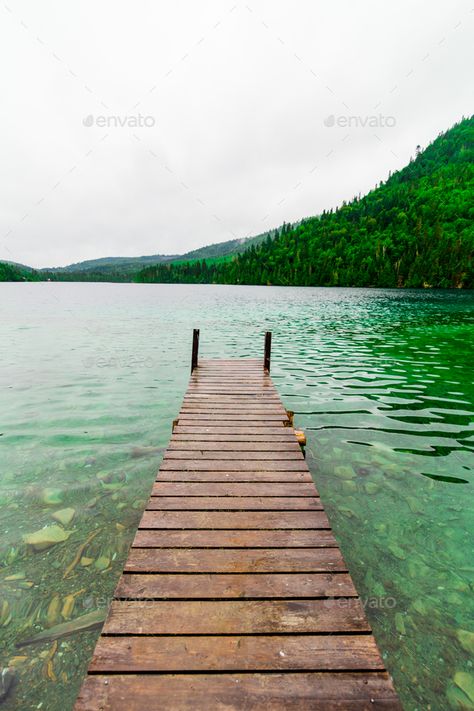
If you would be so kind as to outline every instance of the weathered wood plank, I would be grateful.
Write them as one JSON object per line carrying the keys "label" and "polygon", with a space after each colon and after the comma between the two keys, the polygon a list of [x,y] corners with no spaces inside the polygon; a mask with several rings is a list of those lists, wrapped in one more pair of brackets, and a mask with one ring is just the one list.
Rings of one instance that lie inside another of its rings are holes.
{"label": "weathered wood plank", "polygon": [[275,483],[261,482],[257,483],[239,482],[174,482],[158,481],[153,484],[153,496],[183,496],[187,497],[198,496],[211,496],[222,497],[229,496],[236,497],[240,496],[277,497],[298,497],[315,497],[315,489],[312,483],[299,482],[291,483]]}
{"label": "weathered wood plank", "polygon": [[182,482],[186,481],[205,482],[246,482],[250,483],[267,482],[293,483],[302,482],[308,483],[312,481],[311,476],[306,472],[261,472],[263,471],[252,472],[242,471],[244,472],[226,471],[222,472],[188,471],[167,471],[159,472],[156,481],[169,481]]}
{"label": "weathered wood plank", "polygon": [[307,573],[289,573],[189,574],[170,573],[162,574],[142,574],[126,573],[121,577],[115,594],[116,598],[143,599],[171,599],[175,598],[190,599],[196,598],[201,599],[264,598],[349,597],[358,596],[348,573]]}
{"label": "weathered wood plank", "polygon": [[222,443],[245,443],[251,446],[254,444],[296,444],[294,432],[291,428],[274,429],[269,433],[263,433],[254,429],[246,434],[237,433],[231,427],[229,432],[215,432],[211,434],[206,430],[200,433],[193,430],[185,433],[180,433],[177,426],[175,427],[170,444],[186,442],[212,442],[218,445]]}
{"label": "weathered wood plank", "polygon": [[182,425],[188,422],[200,422],[209,420],[215,422],[240,422],[242,421],[251,423],[258,422],[266,422],[271,423],[276,422],[280,424],[289,420],[285,412],[282,414],[278,413],[274,414],[270,413],[266,414],[245,412],[229,413],[216,413],[211,411],[194,413],[180,411],[179,418]]}
{"label": "weathered wood plank", "polygon": [[175,711],[362,711],[402,711],[387,672],[330,672],[308,673],[294,673],[192,674],[104,675],[90,675],[81,690],[76,706],[75,711],[153,711],[168,709]]}
{"label": "weathered wood plank", "polygon": [[280,430],[274,427],[270,430],[264,431],[260,428],[258,430],[254,428],[237,428],[240,430],[244,429],[245,435],[241,431],[236,433],[236,427],[228,427],[223,430],[215,427],[213,432],[208,431],[212,428],[206,427],[186,427],[184,432],[180,432],[180,428],[177,424],[173,432],[172,442],[201,442],[205,440],[218,443],[225,442],[246,442],[250,444],[254,442],[268,442],[269,444],[295,442],[295,432],[288,427],[282,427]]}
{"label": "weathered wood plank", "polygon": [[168,634],[173,635],[202,634],[206,635],[221,634],[324,633],[371,632],[358,597],[330,601],[331,605],[324,599],[309,600],[221,601],[127,601],[113,600],[103,630],[104,634],[131,634],[135,635]]}
{"label": "weathered wood plank", "polygon": [[272,404],[268,402],[263,404],[259,403],[252,405],[248,401],[242,402],[208,402],[200,400],[193,400],[189,401],[183,400],[180,412],[183,413],[189,412],[191,414],[197,412],[220,412],[224,413],[229,412],[235,412],[240,413],[245,412],[251,414],[259,414],[264,415],[268,412],[272,415],[287,415],[286,409],[278,403]]}
{"label": "weathered wood plank", "polygon": [[267,432],[273,429],[282,429],[286,426],[282,420],[270,420],[266,421],[260,420],[238,419],[226,419],[202,418],[197,420],[185,418],[179,418],[179,428],[194,428],[213,427],[223,432],[228,431],[230,427],[233,431],[238,428],[243,428],[247,430],[254,430]]}
{"label": "weathered wood plank", "polygon": [[[251,511],[306,511],[323,509],[320,499],[316,497],[294,497],[290,498],[284,497],[233,497],[229,496],[221,497],[200,497],[196,496],[188,498],[181,496],[176,497],[152,496],[147,504],[147,510],[152,511],[165,510],[198,511],[236,511],[240,512]],[[220,528],[216,525],[211,527]]]}
{"label": "weathered wood plank", "polygon": [[292,462],[297,461],[305,461],[301,451],[290,449],[291,450],[284,449],[276,453],[272,451],[232,451],[220,449],[219,451],[210,451],[196,447],[192,450],[169,449],[164,452],[164,460],[203,460],[256,461],[263,460],[280,462],[288,460]]}
{"label": "weathered wood plank", "polygon": [[338,548],[290,548],[227,549],[162,549],[132,548],[124,567],[124,571],[137,573],[166,572],[221,573],[256,572],[345,572],[347,567]]}
{"label": "weathered wood plank", "polygon": [[217,442],[213,437],[206,440],[202,438],[196,439],[183,439],[182,436],[173,436],[168,446],[167,453],[174,451],[198,450],[203,453],[207,452],[222,453],[222,454],[232,452],[245,454],[249,452],[258,453],[274,453],[280,456],[280,453],[292,452],[297,454],[301,453],[301,449],[298,443],[289,439],[272,441],[240,441],[228,441],[224,444]]}
{"label": "weathered wood plank", "polygon": [[236,531],[220,531],[198,530],[178,531],[138,530],[132,545],[137,548],[166,548],[170,547],[187,548],[254,548],[258,547],[267,548],[328,547],[337,547],[336,541],[331,531],[325,530],[315,530],[307,531],[303,530],[255,531],[244,530]]}
{"label": "weathered wood plank", "polygon": [[183,399],[183,404],[190,404],[194,403],[207,405],[212,404],[227,404],[232,405],[236,404],[249,406],[256,405],[262,406],[266,404],[276,407],[282,407],[280,398],[275,394],[269,392],[256,398],[250,398],[246,395],[233,394],[206,394],[196,395],[188,392]]}
{"label": "weathered wood plank", "polygon": [[220,637],[212,636],[198,637],[192,636],[164,637],[102,637],[96,647],[90,668],[92,672],[132,672],[208,671],[254,671],[287,670],[291,671],[308,670],[316,671],[358,669],[383,670],[384,666],[372,636],[367,634],[355,635],[335,635],[325,636],[296,634],[281,636],[242,636]]}
{"label": "weathered wood plank", "polygon": [[267,392],[271,392],[271,386],[262,385],[236,386],[229,385],[229,386],[208,385],[202,384],[194,385],[190,384],[188,391],[191,394],[242,394],[251,396],[256,395],[265,396]]}
{"label": "weathered wood plank", "polygon": [[204,449],[200,449],[196,447],[194,450],[186,451],[178,449],[169,449],[165,452],[164,459],[204,459],[208,460],[213,459],[222,460],[230,460],[243,461],[241,460],[257,461],[263,459],[269,461],[280,462],[287,460],[294,462],[298,460],[305,461],[302,452],[295,449],[284,449],[280,452],[265,451],[261,452],[257,451],[253,451],[247,452],[240,450],[236,452],[221,449],[217,452],[208,451]]}
{"label": "weathered wood plank", "polygon": [[[292,429],[286,428],[281,425],[276,424],[272,426],[263,425],[258,427],[249,424],[245,426],[202,425],[182,425],[178,424],[174,429],[174,433],[179,434],[192,434],[229,435],[246,435],[249,441],[252,441],[252,435],[281,435],[289,438],[294,433]],[[287,436],[285,430],[289,430]]]}
{"label": "weathered wood plank", "polygon": [[234,460],[218,459],[187,459],[182,458],[178,459],[164,459],[160,467],[161,471],[255,471],[278,471],[295,472],[308,471],[307,465],[303,458],[297,458],[288,461],[279,459],[267,460],[255,460],[251,461],[238,459]]}
{"label": "weathered wood plank", "polygon": [[324,511],[250,511],[176,511],[171,510],[167,511],[145,511],[139,524],[139,528],[164,529],[197,529],[201,528],[216,529],[266,529],[270,530],[291,528],[296,529],[315,529],[330,528],[329,522]]}

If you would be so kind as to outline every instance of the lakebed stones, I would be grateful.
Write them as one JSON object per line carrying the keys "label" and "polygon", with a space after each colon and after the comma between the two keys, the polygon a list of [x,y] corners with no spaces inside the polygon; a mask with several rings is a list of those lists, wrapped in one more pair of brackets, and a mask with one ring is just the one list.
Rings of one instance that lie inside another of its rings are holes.
{"label": "lakebed stones", "polygon": [[94,566],[100,571],[105,571],[110,565],[110,558],[104,555],[102,555],[95,561]]}
{"label": "lakebed stones", "polygon": [[7,698],[15,680],[15,673],[13,667],[6,667],[1,670],[0,675],[0,703],[4,701]]}
{"label": "lakebed stones", "polygon": [[338,477],[343,479],[348,480],[355,478],[356,474],[351,466],[344,465],[334,466],[334,475]]}
{"label": "lakebed stones", "polygon": [[46,505],[56,505],[62,503],[62,495],[63,493],[61,489],[48,487],[43,490],[41,498],[42,503]]}
{"label": "lakebed stones", "polygon": [[365,490],[368,495],[372,495],[378,492],[380,487],[379,486],[376,482],[369,481],[365,483]]}
{"label": "lakebed stones", "polygon": [[467,672],[459,671],[454,674],[453,682],[449,687],[447,693],[447,697],[453,707],[465,711],[474,710],[474,675]]}
{"label": "lakebed stones", "polygon": [[458,629],[456,633],[457,640],[463,649],[468,652],[474,656],[474,632],[462,629]]}
{"label": "lakebed stones", "polygon": [[74,517],[75,515],[75,508],[64,508],[53,513],[51,517],[64,526],[69,525]]}
{"label": "lakebed stones", "polygon": [[399,634],[404,635],[406,634],[405,620],[403,615],[401,613],[397,612],[394,617],[395,625],[396,629]]}
{"label": "lakebed stones", "polygon": [[389,544],[388,549],[394,556],[400,560],[402,560],[406,559],[406,554],[404,550],[394,543],[390,543],[392,544]]}
{"label": "lakebed stones", "polygon": [[36,552],[45,550],[56,544],[66,541],[70,536],[72,532],[68,532],[58,525],[51,525],[53,526],[48,526],[33,533],[24,535],[23,538],[24,542]]}

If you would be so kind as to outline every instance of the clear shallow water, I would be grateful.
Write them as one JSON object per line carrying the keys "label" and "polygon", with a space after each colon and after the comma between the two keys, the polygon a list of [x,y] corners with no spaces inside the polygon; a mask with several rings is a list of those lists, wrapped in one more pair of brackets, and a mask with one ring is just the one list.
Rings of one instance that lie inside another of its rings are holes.
{"label": "clear shallow water", "polygon": [[[43,629],[107,606],[118,578],[188,381],[192,327],[201,327],[201,356],[260,357],[264,330],[273,330],[272,375],[287,407],[296,411],[296,424],[306,429],[308,462],[406,710],[474,709],[474,612],[473,507],[474,391],[472,380],[474,293],[167,285],[69,284],[0,284],[1,409],[0,414],[0,626],[2,666],[14,666],[17,680],[2,708],[62,710],[71,709],[94,646],[98,631],[83,631],[57,641],[19,647],[15,645]],[[53,515],[66,509],[72,520],[61,527],[68,539],[36,553],[22,537],[57,523]]]}

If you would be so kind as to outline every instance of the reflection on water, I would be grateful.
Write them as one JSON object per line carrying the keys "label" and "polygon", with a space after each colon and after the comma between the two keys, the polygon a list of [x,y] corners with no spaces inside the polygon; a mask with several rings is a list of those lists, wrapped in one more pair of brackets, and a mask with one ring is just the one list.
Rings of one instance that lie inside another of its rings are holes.
{"label": "reflection on water", "polygon": [[[200,326],[202,356],[261,356],[264,330],[274,331],[272,375],[287,407],[296,411],[296,423],[308,432],[308,461],[406,710],[474,709],[473,544],[472,467],[474,394],[471,378],[474,293],[208,286],[60,284],[1,284],[2,409],[0,416],[1,479],[0,620],[3,666],[11,669],[4,679],[5,709],[64,711],[72,706],[97,636],[97,626],[113,592],[188,380],[191,328]],[[46,638],[33,639],[47,628]]]}

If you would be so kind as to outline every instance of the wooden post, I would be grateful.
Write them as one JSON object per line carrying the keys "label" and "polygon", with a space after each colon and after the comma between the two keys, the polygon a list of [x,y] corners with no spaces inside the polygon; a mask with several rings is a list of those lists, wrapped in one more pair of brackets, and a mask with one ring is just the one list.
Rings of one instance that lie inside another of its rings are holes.
{"label": "wooden post", "polygon": [[268,372],[270,371],[271,344],[272,336],[272,332],[266,332],[265,335],[264,358],[264,370]]}
{"label": "wooden post", "polygon": [[198,361],[199,339],[199,333],[200,333],[199,329],[193,329],[192,357],[191,370],[191,374],[198,365]]}

